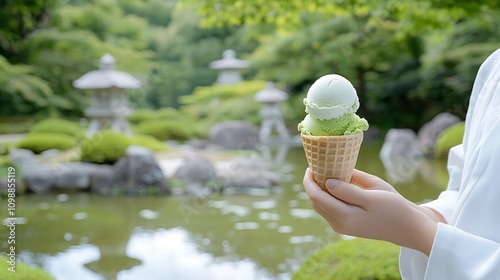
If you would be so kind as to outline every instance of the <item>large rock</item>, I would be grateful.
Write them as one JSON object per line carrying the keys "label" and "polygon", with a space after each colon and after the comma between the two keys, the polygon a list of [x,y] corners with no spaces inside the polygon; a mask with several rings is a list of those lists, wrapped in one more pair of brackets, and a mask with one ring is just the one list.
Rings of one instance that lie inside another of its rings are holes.
{"label": "large rock", "polygon": [[32,150],[22,149],[12,149],[9,153],[9,157],[11,164],[17,168],[18,168],[22,169],[24,165],[36,164],[37,162],[35,155]]}
{"label": "large rock", "polygon": [[80,162],[69,162],[71,163],[66,163],[55,166],[55,178],[56,178],[54,187],[62,189],[69,189],[84,190],[90,187],[91,189],[95,187],[93,185],[95,174],[100,174],[106,171],[110,171],[111,169],[110,165],[88,163]]}
{"label": "large rock", "polygon": [[91,192],[96,193],[102,195],[112,195],[116,193],[114,191],[119,192],[119,187],[114,185],[114,171],[112,166],[106,165],[101,165],[99,169],[94,171],[91,176],[91,180],[90,187]]}
{"label": "large rock", "polygon": [[194,154],[184,157],[184,161],[182,165],[178,167],[173,176],[174,178],[188,182],[203,182],[215,180],[217,176],[216,170],[212,162],[208,159],[200,155]]}
{"label": "large rock", "polygon": [[445,113],[441,113],[436,116],[430,121],[422,126],[418,132],[419,147],[426,157],[434,157],[434,147],[437,139],[440,133],[447,128],[461,121],[458,117],[446,112]]}
{"label": "large rock", "polygon": [[209,137],[212,142],[226,149],[231,150],[244,150],[255,149],[255,148],[259,142],[259,128],[252,124],[242,121],[228,121],[226,122],[218,123],[212,127],[209,133]]}
{"label": "large rock", "polygon": [[24,165],[22,169],[22,175],[23,179],[26,184],[26,189],[38,194],[46,194],[50,192],[55,184],[56,179],[54,170],[51,166],[38,164],[33,164],[28,166]]}
{"label": "large rock", "polygon": [[203,197],[215,191],[221,191],[221,186],[219,181],[218,183],[217,172],[215,166],[210,160],[198,154],[192,154],[185,157],[183,164],[179,166],[172,177],[177,180],[180,184],[184,184],[187,192],[197,197]]}
{"label": "large rock", "polygon": [[79,191],[89,189],[93,192],[104,195],[123,194],[145,194],[151,191],[152,186],[158,188],[161,193],[169,193],[165,178],[151,151],[146,148],[136,146],[132,146],[127,149],[125,157],[119,160],[114,166],[79,162],[75,162],[56,164],[46,164],[38,163],[34,154],[28,150],[14,149],[10,154],[13,163],[16,167],[16,172],[22,176],[22,180],[26,183],[26,189],[38,194],[44,194],[52,192],[54,189],[63,190],[75,190]]}
{"label": "large rock", "polygon": [[256,157],[238,157],[228,162],[228,163],[223,169],[219,171],[219,176],[221,179],[224,188],[268,188],[277,185],[283,181],[280,175],[271,171],[269,166],[263,159]]}
{"label": "large rock", "polygon": [[53,189],[66,190],[85,190],[91,187],[95,176],[102,173],[106,170],[110,170],[110,166],[78,162],[69,162],[71,163],[51,164],[38,164],[25,165],[23,168],[23,179],[26,184],[26,188],[38,194],[43,194],[50,193]]}
{"label": "large rock", "polygon": [[386,170],[388,180],[394,183],[411,181],[416,176],[421,160],[422,154],[419,148],[417,136],[413,130],[409,129],[390,129],[386,135],[379,156]]}
{"label": "large rock", "polygon": [[122,158],[113,166],[114,174],[113,184],[120,187],[120,191],[125,194],[146,194],[151,191],[157,192],[151,188],[156,188],[161,193],[169,193],[169,189],[167,185],[166,179],[153,154],[149,149],[139,146],[129,146],[126,151],[126,156]]}
{"label": "large rock", "polygon": [[16,174],[20,175],[20,179],[26,183],[26,189],[38,194],[43,194],[50,193],[52,187],[55,183],[56,179],[54,175],[55,169],[51,166],[39,164],[34,154],[31,150],[21,149],[14,149],[9,152],[9,156],[11,163],[16,169]]}
{"label": "large rock", "polygon": [[73,162],[71,163],[60,164],[52,166],[53,170],[54,182],[54,187],[65,189],[84,189],[90,187],[90,178],[91,174],[92,164],[89,163]]}

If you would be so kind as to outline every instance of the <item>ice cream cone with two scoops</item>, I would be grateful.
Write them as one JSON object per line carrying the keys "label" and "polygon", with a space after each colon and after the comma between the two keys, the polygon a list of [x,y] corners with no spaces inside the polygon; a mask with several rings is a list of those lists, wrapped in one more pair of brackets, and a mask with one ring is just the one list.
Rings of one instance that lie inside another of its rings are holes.
{"label": "ice cream cone with two scoops", "polygon": [[355,167],[361,144],[363,140],[363,134],[368,128],[368,123],[365,118],[360,118],[356,113],[359,107],[359,100],[355,88],[346,78],[336,74],[330,74],[321,77],[312,84],[304,100],[305,110],[307,114],[302,122],[298,126],[308,164],[312,171],[314,179],[321,188],[326,190],[325,184],[326,180],[332,178],[347,182],[351,181],[352,173]]}

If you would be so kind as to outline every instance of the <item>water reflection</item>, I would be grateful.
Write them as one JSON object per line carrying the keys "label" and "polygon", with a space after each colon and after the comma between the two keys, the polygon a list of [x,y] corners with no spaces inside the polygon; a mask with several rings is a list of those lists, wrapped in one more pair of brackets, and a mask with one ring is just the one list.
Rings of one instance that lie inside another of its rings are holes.
{"label": "water reflection", "polygon": [[[233,261],[224,261],[216,260],[211,254],[200,252],[195,243],[190,239],[189,232],[181,228],[172,228],[174,229],[136,233],[132,235],[127,246],[126,255],[132,258],[140,260],[140,264],[129,269],[118,272],[115,279],[146,279],[150,280],[181,279],[202,279],[211,280],[240,279],[244,280],[263,279],[277,279],[248,259]],[[83,279],[90,280],[113,279],[107,278],[86,268],[87,264],[99,260],[101,256],[98,247],[91,245],[73,246],[64,252],[51,256],[45,257],[43,266],[57,279]]]}
{"label": "water reflection", "polygon": [[213,255],[207,253],[201,252],[197,246],[190,238],[189,232],[181,228],[174,228],[167,230],[161,230],[150,232],[137,233],[132,236],[127,247],[127,255],[142,260],[142,264],[126,271],[121,271],[118,275],[118,279],[151,279],[149,280],[179,279],[233,280],[234,279],[250,280],[259,279],[275,279],[251,260],[247,259],[235,261],[222,261],[215,259]]}
{"label": "water reflection", "polygon": [[101,275],[86,268],[84,265],[91,262],[99,260],[100,256],[99,248],[92,245],[86,244],[72,247],[67,250],[52,256],[45,256],[43,267],[53,275],[57,279],[87,279],[91,280],[96,279],[104,279]]}

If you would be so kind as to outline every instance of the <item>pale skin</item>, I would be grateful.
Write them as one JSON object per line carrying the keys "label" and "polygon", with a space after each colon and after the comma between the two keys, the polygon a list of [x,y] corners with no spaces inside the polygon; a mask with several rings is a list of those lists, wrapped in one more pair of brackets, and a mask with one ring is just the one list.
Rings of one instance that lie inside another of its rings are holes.
{"label": "pale skin", "polygon": [[312,206],[331,226],[338,233],[365,238],[384,240],[398,245],[417,250],[429,256],[433,244],[438,222],[446,223],[445,219],[438,213],[431,209],[416,204],[406,199],[401,195],[388,183],[378,177],[355,169],[350,183],[330,179],[326,181],[328,193],[321,189],[313,179],[311,170],[307,168],[303,183]]}

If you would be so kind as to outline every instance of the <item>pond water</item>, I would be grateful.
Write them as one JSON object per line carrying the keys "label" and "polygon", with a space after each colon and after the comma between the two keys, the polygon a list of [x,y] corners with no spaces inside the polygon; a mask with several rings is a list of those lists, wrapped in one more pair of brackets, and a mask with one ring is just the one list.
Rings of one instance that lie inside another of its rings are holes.
{"label": "pond water", "polygon": [[[325,221],[313,211],[301,184],[302,177],[307,164],[301,147],[289,149],[284,163],[279,163],[280,171],[289,178],[288,182],[266,193],[213,195],[203,199],[188,197],[105,197],[84,193],[49,195],[45,196],[37,195],[18,196],[16,210],[19,217],[16,235],[17,254],[21,261],[43,267],[58,279],[146,279],[150,280],[159,279],[187,280],[196,279],[216,280],[233,279],[290,279],[292,274],[309,255],[330,243],[346,237],[333,232]],[[395,187],[410,200],[420,202],[436,197],[447,182],[445,162],[427,161],[420,164],[416,172],[406,172],[411,175],[405,182],[394,183]],[[364,141],[356,167],[387,179],[387,173],[378,157],[381,141],[370,142]],[[8,245],[3,238],[0,244],[4,253]],[[5,211],[0,211],[1,220],[7,219]],[[6,227],[1,227],[0,234],[6,236]]]}

